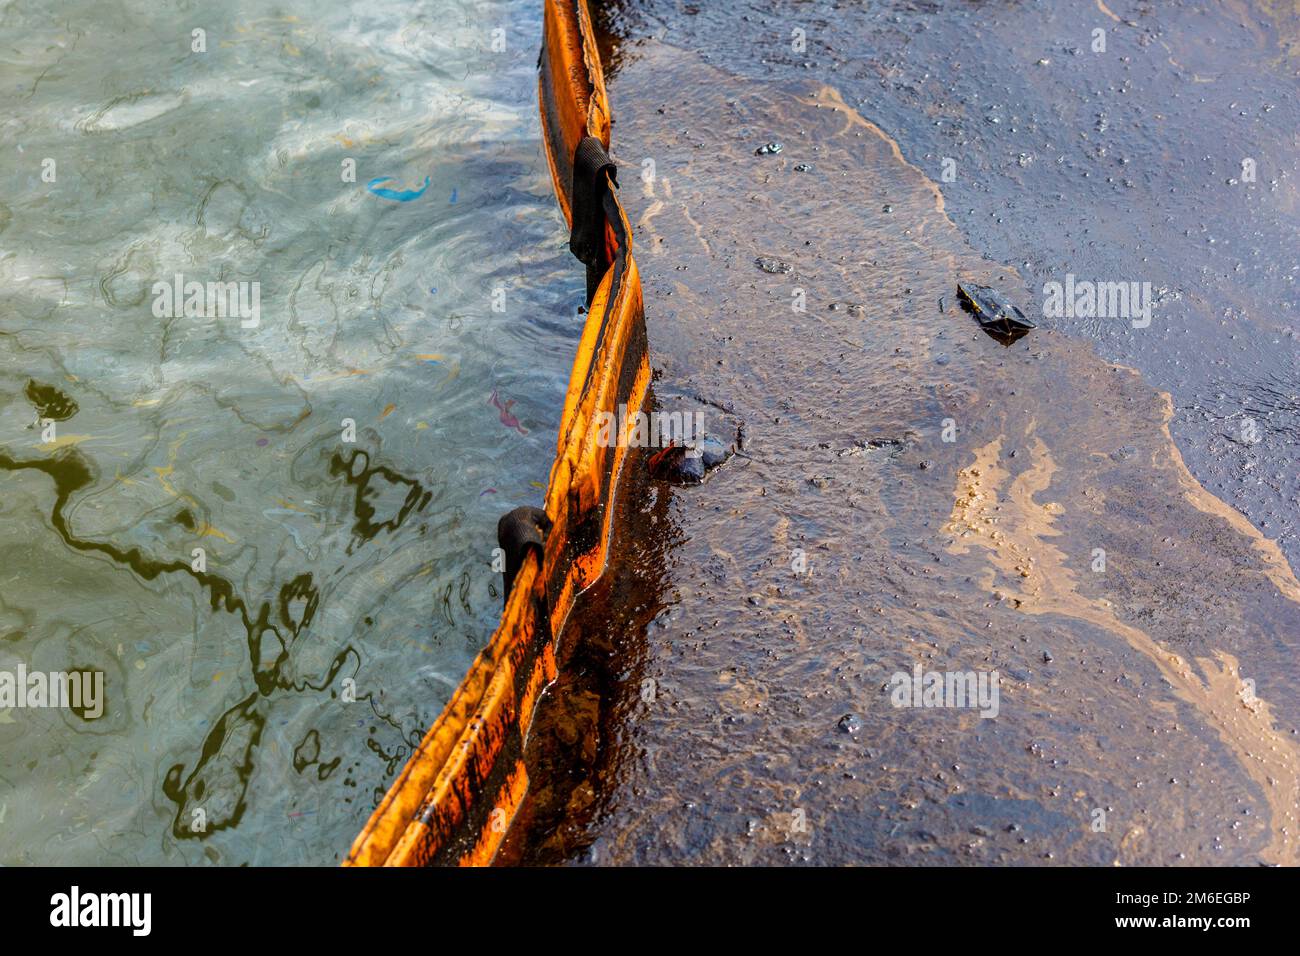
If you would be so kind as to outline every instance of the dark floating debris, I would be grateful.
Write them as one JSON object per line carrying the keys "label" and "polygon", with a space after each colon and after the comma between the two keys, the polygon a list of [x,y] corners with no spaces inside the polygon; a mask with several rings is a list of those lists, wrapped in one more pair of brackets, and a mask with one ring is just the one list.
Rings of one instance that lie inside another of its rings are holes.
{"label": "dark floating debris", "polygon": [[651,456],[649,463],[649,470],[652,478],[678,484],[698,484],[703,481],[707,473],[715,469],[734,454],[734,446],[725,446],[713,437],[705,436],[702,440],[688,444],[674,440],[666,447]]}
{"label": "dark floating debris", "polygon": [[794,271],[792,265],[782,260],[771,257],[757,257],[754,262],[762,271],[772,274],[790,274]]}
{"label": "dark floating debris", "polygon": [[864,317],[866,314],[866,307],[857,303],[847,303],[835,302],[828,305],[828,310],[836,312],[842,311],[846,311],[851,315],[855,317]]}
{"label": "dark floating debris", "polygon": [[[901,452],[909,442],[917,437],[915,432],[908,431],[901,437],[884,437],[855,440],[851,445],[836,452],[837,458],[852,457],[861,455],[871,450],[886,450],[892,455]],[[831,447],[827,444],[819,447]]]}
{"label": "dark floating debris", "polygon": [[838,723],[838,729],[842,732],[852,735],[855,735],[861,732],[863,728],[863,722],[857,714],[849,713],[841,717]]}
{"label": "dark floating debris", "polygon": [[1008,346],[1036,327],[1008,298],[990,287],[973,284],[958,283],[958,299],[967,310],[973,314],[987,333],[1002,344]]}
{"label": "dark floating debris", "polygon": [[813,170],[813,166],[807,163],[800,163],[793,166],[794,171],[803,173],[804,172],[810,172]]}
{"label": "dark floating debris", "polygon": [[759,147],[755,151],[755,155],[774,155],[779,153],[784,149],[782,144],[774,141],[765,144]]}

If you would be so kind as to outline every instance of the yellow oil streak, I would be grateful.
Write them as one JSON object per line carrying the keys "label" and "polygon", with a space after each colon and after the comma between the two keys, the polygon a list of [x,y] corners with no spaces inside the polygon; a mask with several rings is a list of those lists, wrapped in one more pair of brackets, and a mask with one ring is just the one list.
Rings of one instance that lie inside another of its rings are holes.
{"label": "yellow oil streak", "polygon": [[[1020,611],[1030,614],[1057,614],[1084,621],[1119,635],[1156,665],[1177,696],[1192,706],[1217,733],[1264,795],[1271,810],[1271,841],[1263,855],[1271,862],[1293,865],[1300,861],[1300,755],[1294,743],[1276,729],[1268,704],[1245,692],[1236,658],[1222,650],[1196,662],[1202,672],[1139,629],[1120,620],[1108,601],[1081,595],[1065,554],[1050,541],[1062,533],[1053,526],[1064,508],[1056,502],[1036,500],[1049,488],[1057,466],[1044,442],[1035,436],[1029,449],[1032,465],[1012,480],[1000,460],[1002,436],[976,450],[974,463],[959,472],[954,507],[944,530],[955,537],[948,551],[966,554],[973,546],[987,551],[991,565],[985,584],[991,591],[999,572],[1004,580],[1000,586]],[[1197,493],[1185,484],[1184,491],[1195,506],[1225,518],[1229,509],[1198,486],[1187,474]]]}

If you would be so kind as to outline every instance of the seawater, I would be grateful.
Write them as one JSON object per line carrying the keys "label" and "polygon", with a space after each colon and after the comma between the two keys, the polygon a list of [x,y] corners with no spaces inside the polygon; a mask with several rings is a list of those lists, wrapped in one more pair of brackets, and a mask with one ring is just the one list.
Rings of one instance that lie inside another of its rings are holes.
{"label": "seawater", "polygon": [[[338,861],[497,623],[501,577],[491,569],[496,520],[505,509],[541,502],[580,319],[582,276],[570,258],[539,138],[535,67],[542,18],[539,2],[441,2],[376,6],[245,0],[231,3],[8,4],[0,14],[0,654],[0,671],[103,672],[105,713],[97,720],[74,708],[0,708],[0,863],[328,864]],[[229,289],[258,310],[256,323],[186,287]]]}

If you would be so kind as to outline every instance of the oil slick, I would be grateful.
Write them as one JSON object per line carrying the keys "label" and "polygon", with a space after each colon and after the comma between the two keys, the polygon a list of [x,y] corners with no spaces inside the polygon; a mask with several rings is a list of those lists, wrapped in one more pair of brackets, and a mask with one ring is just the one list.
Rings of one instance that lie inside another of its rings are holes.
{"label": "oil slick", "polygon": [[[592,590],[589,597],[615,624],[578,609],[584,642],[637,662],[627,671],[600,676],[598,652],[560,669],[570,683],[528,744],[530,776],[573,763],[576,782],[531,806],[517,859],[534,864],[576,860],[597,844],[604,864],[961,863],[1000,865],[1048,860],[1071,865],[1242,864],[1296,861],[1296,752],[1286,737],[1299,712],[1287,693],[1297,584],[1278,548],[1187,474],[1168,431],[1169,400],[1132,372],[1101,361],[1092,346],[1045,327],[1009,352],[952,316],[954,283],[969,280],[1021,295],[1035,286],[971,245],[947,214],[937,183],[835,89],[801,80],[778,84],[734,76],[681,48],[646,40],[615,77],[621,149],[673,168],[674,196],[625,194],[629,219],[653,228],[654,254],[639,257],[652,339],[665,367],[657,389],[720,395],[749,428],[747,459],[721,482],[626,509],[611,579],[639,582],[643,591]],[[1001,675],[998,718],[983,719],[972,709],[894,710],[890,692],[915,702],[914,662],[930,672]],[[809,846],[759,838],[773,794],[805,811],[815,838]],[[569,744],[574,711],[587,694],[603,703],[594,738],[613,742],[597,767]],[[784,140],[783,156],[758,159],[724,134],[739,99],[748,125]],[[733,339],[732,323],[788,302],[794,285],[806,293],[807,311],[746,325]],[[869,433],[904,434],[912,438],[876,457],[849,453]],[[673,685],[674,708],[643,707],[642,675]],[[688,805],[693,794],[726,791],[730,807],[706,818]],[[834,177],[773,175],[786,157],[844,173]],[[853,712],[870,757],[836,736],[836,719]],[[733,268],[769,252],[791,263],[789,272]],[[746,693],[720,698],[714,676],[733,673]],[[871,322],[831,307],[842,301],[871,302]],[[1148,300],[1128,286],[1130,317],[1144,320]],[[1109,807],[1110,833],[1092,828],[1094,807]],[[1098,547],[1110,553],[1109,573],[1089,566]],[[753,839],[732,840],[748,820],[759,822]],[[976,823],[991,832],[976,842],[965,836]],[[714,254],[695,240],[702,220]],[[664,119],[665,101],[691,107]],[[721,726],[728,736],[725,753],[712,745]],[[872,806],[871,819],[842,811]],[[951,417],[956,441],[940,437]]]}
{"label": "oil slick", "polygon": [[948,552],[960,555],[978,547],[990,561],[983,587],[1010,597],[1010,606],[1029,615],[1061,615],[1094,625],[1121,637],[1154,664],[1173,692],[1213,728],[1263,794],[1272,812],[1272,836],[1262,855],[1267,861],[1290,866],[1300,862],[1300,753],[1294,741],[1276,728],[1268,705],[1252,695],[1249,705],[1242,699],[1240,665],[1234,656],[1221,650],[1196,658],[1202,675],[1186,659],[1119,617],[1110,601],[1085,595],[1064,551],[1050,540],[1064,534],[1055,525],[1066,509],[1058,502],[1037,500],[1051,485],[1058,466],[1043,440],[1036,436],[1032,424],[1028,427],[1030,464],[1012,479],[1002,454],[1005,435],[975,449],[973,462],[959,471],[953,510],[943,531],[953,536]]}

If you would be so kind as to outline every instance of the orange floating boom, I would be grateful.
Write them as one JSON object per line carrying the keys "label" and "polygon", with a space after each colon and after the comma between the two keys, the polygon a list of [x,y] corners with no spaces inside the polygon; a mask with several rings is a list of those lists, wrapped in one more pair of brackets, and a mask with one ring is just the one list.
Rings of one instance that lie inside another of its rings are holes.
{"label": "orange floating boom", "polygon": [[[522,753],[541,690],[556,677],[556,641],[577,596],[603,573],[607,562],[613,499],[628,442],[598,442],[600,414],[627,407],[619,421],[634,422],[646,396],[650,375],[640,279],[632,254],[631,229],[616,195],[612,171],[583,163],[595,152],[588,136],[609,149],[610,116],[601,66],[586,0],[545,0],[539,87],[543,140],[560,206],[576,237],[581,231],[573,213],[595,213],[603,224],[604,246],[588,264],[590,306],[570,377],[544,509],[552,524],[542,548],[527,551],[507,598],[501,623],[353,843],[344,866],[459,864],[484,866],[492,861],[529,786]],[[583,169],[598,168],[596,189],[584,193]]]}

